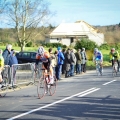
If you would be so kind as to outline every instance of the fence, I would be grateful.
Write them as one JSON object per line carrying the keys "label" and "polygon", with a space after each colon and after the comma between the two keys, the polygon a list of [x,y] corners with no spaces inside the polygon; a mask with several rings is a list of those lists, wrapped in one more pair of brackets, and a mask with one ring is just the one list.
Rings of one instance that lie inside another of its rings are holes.
{"label": "fence", "polygon": [[[12,85],[16,84],[17,85],[26,83],[30,84],[28,83],[34,83],[35,68],[35,64],[33,63],[27,63],[25,64],[16,64],[12,65],[11,70],[11,81]],[[42,72],[40,71],[42,70],[40,70],[42,66],[41,67],[41,62],[38,67],[39,75],[38,77],[40,77]]]}

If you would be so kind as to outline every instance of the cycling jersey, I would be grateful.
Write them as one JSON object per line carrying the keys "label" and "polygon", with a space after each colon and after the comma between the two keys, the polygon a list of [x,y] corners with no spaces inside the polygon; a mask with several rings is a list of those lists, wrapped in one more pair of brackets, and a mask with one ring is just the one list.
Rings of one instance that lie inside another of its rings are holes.
{"label": "cycling jersey", "polygon": [[110,60],[116,59],[117,61],[119,59],[119,55],[118,51],[116,51],[113,53],[110,52],[109,57],[110,55]]}
{"label": "cycling jersey", "polygon": [[101,52],[102,51],[96,51],[98,52],[94,52],[94,60],[99,60],[103,61],[103,56]]}
{"label": "cycling jersey", "polygon": [[42,56],[38,53],[37,52],[36,59],[36,64],[38,64],[38,62],[42,62],[45,68],[45,69],[49,69],[50,67],[51,62],[50,55],[48,52],[44,52],[44,54]]}

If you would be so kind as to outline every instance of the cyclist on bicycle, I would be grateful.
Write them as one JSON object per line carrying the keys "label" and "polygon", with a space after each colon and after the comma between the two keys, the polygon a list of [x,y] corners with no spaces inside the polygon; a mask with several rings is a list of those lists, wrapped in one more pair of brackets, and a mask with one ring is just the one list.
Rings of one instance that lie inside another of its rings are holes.
{"label": "cyclist on bicycle", "polygon": [[96,61],[99,61],[102,69],[102,73],[103,71],[103,67],[102,66],[103,60],[103,56],[100,50],[97,49],[99,48],[95,48],[94,51],[93,60],[95,63],[96,65]]}
{"label": "cyclist on bicycle", "polygon": [[99,60],[101,63],[102,65],[103,60],[103,56],[100,50],[97,49],[99,48],[95,48],[94,50],[93,61],[96,62],[94,61]]}
{"label": "cyclist on bicycle", "polygon": [[111,63],[112,61],[112,67],[114,63],[114,60],[116,60],[118,64],[118,71],[119,69],[119,54],[117,50],[114,49],[116,48],[112,48],[109,54],[110,60]]}
{"label": "cyclist on bicycle", "polygon": [[47,72],[50,72],[50,76],[49,81],[50,79],[49,84],[52,84],[54,82],[53,75],[53,70],[51,64],[51,60],[49,52],[45,51],[43,47],[44,46],[40,46],[38,49],[38,51],[36,57],[36,63],[37,65],[39,61],[42,62],[42,68],[45,69],[45,73],[47,74]]}
{"label": "cyclist on bicycle", "polygon": [[1,85],[3,80],[2,77],[1,73],[4,67],[4,59],[2,55],[2,50],[0,48],[0,87],[4,86],[2,85]]}

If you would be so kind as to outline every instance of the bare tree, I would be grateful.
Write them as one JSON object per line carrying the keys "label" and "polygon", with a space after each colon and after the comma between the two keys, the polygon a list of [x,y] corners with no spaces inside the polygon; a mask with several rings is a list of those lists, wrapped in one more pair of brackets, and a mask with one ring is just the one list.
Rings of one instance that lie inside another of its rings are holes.
{"label": "bare tree", "polygon": [[34,39],[37,35],[35,32],[37,27],[41,25],[45,25],[45,24],[49,18],[51,14],[48,7],[49,5],[49,3],[44,0],[12,0],[9,5],[7,11],[7,15],[9,15],[9,18],[11,22],[10,21],[10,25],[12,25],[14,26],[17,37],[17,39],[20,45],[21,49],[21,51],[23,51],[25,47],[26,44]]}
{"label": "bare tree", "polygon": [[7,5],[7,0],[0,0],[0,14],[3,13],[4,10]]}

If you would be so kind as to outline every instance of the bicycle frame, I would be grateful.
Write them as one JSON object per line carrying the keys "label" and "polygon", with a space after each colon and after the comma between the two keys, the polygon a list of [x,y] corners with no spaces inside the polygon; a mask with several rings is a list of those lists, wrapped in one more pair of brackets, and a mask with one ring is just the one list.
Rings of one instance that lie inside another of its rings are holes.
{"label": "bicycle frame", "polygon": [[98,76],[99,74],[102,75],[102,70],[101,61],[100,60],[96,60],[96,71]]}
{"label": "bicycle frame", "polygon": [[118,71],[118,65],[117,60],[113,60],[113,64],[112,71],[113,76],[116,76]]}

